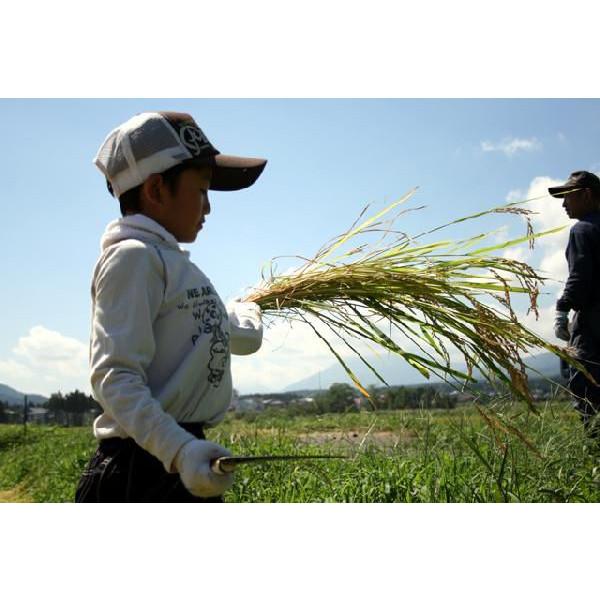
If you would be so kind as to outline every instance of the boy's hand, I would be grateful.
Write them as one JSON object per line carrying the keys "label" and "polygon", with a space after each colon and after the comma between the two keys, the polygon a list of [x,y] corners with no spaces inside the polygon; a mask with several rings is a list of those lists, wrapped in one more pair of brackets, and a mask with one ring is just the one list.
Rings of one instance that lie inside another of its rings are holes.
{"label": "boy's hand", "polygon": [[254,302],[244,302],[239,298],[237,298],[227,304],[228,312],[234,312],[241,322],[244,318],[249,319],[253,322],[262,322],[262,312],[260,306]]}
{"label": "boy's hand", "polygon": [[230,326],[230,349],[233,354],[242,355],[252,354],[260,349],[262,342],[263,333],[262,318],[262,312],[258,304],[251,302],[243,302],[237,299],[228,303],[227,308]]}
{"label": "boy's hand", "polygon": [[194,440],[184,444],[174,459],[174,464],[186,489],[192,494],[199,497],[211,497],[220,496],[233,485],[233,474],[214,474],[210,467],[210,461],[223,456],[231,456],[230,452],[221,446],[205,440]]}

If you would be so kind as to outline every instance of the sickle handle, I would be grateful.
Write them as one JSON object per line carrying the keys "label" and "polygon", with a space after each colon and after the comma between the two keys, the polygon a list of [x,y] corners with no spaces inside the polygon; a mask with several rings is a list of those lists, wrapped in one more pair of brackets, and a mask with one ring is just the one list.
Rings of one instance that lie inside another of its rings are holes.
{"label": "sickle handle", "polygon": [[210,467],[212,472],[218,475],[223,475],[233,473],[235,470],[235,464],[224,461],[225,457],[219,457],[210,461]]}

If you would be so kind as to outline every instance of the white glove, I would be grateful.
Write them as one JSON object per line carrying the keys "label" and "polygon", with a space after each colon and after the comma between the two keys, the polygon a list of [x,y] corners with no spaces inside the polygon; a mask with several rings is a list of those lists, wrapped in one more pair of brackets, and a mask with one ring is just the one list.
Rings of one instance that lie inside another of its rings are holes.
{"label": "white glove", "polygon": [[242,302],[237,300],[228,303],[227,308],[230,326],[230,349],[233,354],[242,355],[246,355],[251,354],[259,350],[262,344],[263,329],[262,324],[262,313],[259,305],[253,302]]}
{"label": "white glove", "polygon": [[569,311],[556,311],[554,326],[554,332],[556,337],[564,341],[569,341],[570,338],[568,312]]}
{"label": "white glove", "polygon": [[230,452],[221,446],[205,440],[192,440],[183,445],[174,459],[174,464],[186,489],[192,494],[199,497],[209,497],[220,496],[233,485],[233,474],[216,474],[211,471],[210,460],[225,456],[231,456]]}

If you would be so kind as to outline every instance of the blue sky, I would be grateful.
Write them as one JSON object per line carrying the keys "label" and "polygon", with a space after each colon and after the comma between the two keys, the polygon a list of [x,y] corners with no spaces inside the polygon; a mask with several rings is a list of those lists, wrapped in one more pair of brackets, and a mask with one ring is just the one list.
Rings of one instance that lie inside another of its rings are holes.
{"label": "blue sky", "polygon": [[[108,130],[138,111],[157,107],[190,110],[219,150],[268,156],[270,163],[256,188],[212,202],[214,210],[199,240],[189,249],[224,297],[255,281],[262,263],[278,253],[310,253],[350,222],[368,200],[381,204],[420,184],[416,201],[430,207],[406,220],[407,232],[522,195],[536,195],[552,180],[563,180],[572,169],[598,169],[598,101],[318,101],[170,100],[2,100],[0,119],[4,222],[0,273],[3,279],[0,381],[24,391],[49,393],[58,387],[84,386],[89,316],[89,280],[103,227],[119,213],[90,161]],[[61,1],[8,3],[3,11],[1,96],[258,96],[585,96],[597,97],[597,11],[591,3],[486,2],[425,0],[417,3],[304,1],[301,6],[269,0],[219,3],[179,2],[166,26],[164,2],[105,2],[92,12]],[[475,556],[471,549],[482,524],[473,518],[460,520],[460,536],[452,527],[457,520],[437,507],[423,519],[398,519],[398,506],[369,510],[365,527],[353,527],[348,553],[322,554],[328,566],[345,568],[364,544],[373,544],[373,530],[387,533],[394,522],[413,556],[431,534],[451,541],[453,553],[476,563],[468,590],[461,579],[461,598],[476,598],[494,563],[516,548],[500,543],[508,529],[530,531],[535,515],[498,512],[485,522],[496,543]],[[277,388],[312,372],[329,359],[310,337],[287,332],[283,326],[268,335],[261,353],[233,363],[238,388]],[[300,506],[286,522],[293,545],[286,546],[264,589],[264,597],[275,596],[309,553],[315,559],[314,531],[321,523],[331,530],[332,513],[312,510],[306,521]],[[87,522],[53,518],[27,510],[36,532],[55,525],[57,530],[36,538],[39,567],[57,570],[48,555],[78,559],[71,550],[89,542]],[[265,552],[282,527],[271,506],[260,521],[228,509],[228,530]],[[165,505],[164,543],[172,545],[176,530],[188,533],[192,522],[211,532],[211,556],[231,546],[221,521],[201,519]],[[561,271],[564,236],[540,245],[535,261]],[[587,528],[574,526],[571,510],[568,525],[552,529],[553,541],[563,542],[587,547]],[[5,518],[2,533],[11,559],[23,545],[22,522]],[[361,554],[362,573],[378,568],[377,591],[388,590],[384,557],[399,555],[395,552],[378,553],[372,564]],[[527,565],[559,565],[549,543],[532,550],[527,540]],[[561,587],[555,576],[549,585],[531,578],[530,591],[553,598],[575,586],[572,578]],[[147,540],[147,514],[137,506],[125,525],[133,538]],[[402,588],[420,590],[428,571],[407,555],[410,564]],[[443,546],[439,591],[447,595],[457,569]],[[336,578],[336,592],[373,591],[373,577],[363,582],[352,576],[346,586]],[[553,203],[539,215],[538,227],[566,222]],[[172,566],[181,569],[182,556],[197,562],[198,545],[191,546],[186,537]],[[136,546],[140,567],[152,557],[156,543]],[[14,582],[30,575],[11,563]],[[111,520],[119,524],[125,509],[121,505],[111,512]],[[251,578],[260,571],[247,559],[242,566]],[[560,556],[560,573],[572,571],[568,557]],[[120,559],[112,539],[106,536],[106,551]],[[361,525],[365,507],[356,507],[351,517]],[[153,578],[149,598],[164,592]],[[536,538],[544,540],[546,513]],[[121,558],[131,565],[130,543]],[[152,506],[153,523],[162,511]],[[590,591],[579,579],[577,591]],[[94,539],[101,551],[104,537]]]}
{"label": "blue sky", "polygon": [[[419,185],[414,205],[426,204],[428,209],[412,215],[402,224],[410,234],[504,202],[509,197],[525,197],[548,180],[564,180],[573,169],[600,171],[600,100],[313,100],[241,99],[45,100],[1,100],[0,121],[4,219],[1,272],[5,291],[0,300],[4,328],[0,337],[0,381],[26,392],[49,393],[55,389],[87,388],[84,366],[90,319],[90,275],[99,252],[99,239],[107,223],[118,216],[118,204],[106,191],[103,179],[92,163],[95,152],[109,130],[136,113],[153,109],[190,111],[217,149],[226,153],[269,158],[267,168],[255,186],[247,191],[211,194],[212,212],[197,241],[188,247],[195,262],[205,271],[225,300],[258,281],[262,264],[279,255],[313,255],[320,245],[349,226],[367,202],[379,208]],[[303,338],[272,335],[277,352],[267,344],[259,356],[234,363],[235,385],[243,392],[282,388],[328,362],[327,354],[317,355]],[[538,257],[540,263],[554,253],[557,265],[563,248],[557,243]],[[558,211],[552,224],[569,224]],[[258,369],[263,375],[251,378]]]}

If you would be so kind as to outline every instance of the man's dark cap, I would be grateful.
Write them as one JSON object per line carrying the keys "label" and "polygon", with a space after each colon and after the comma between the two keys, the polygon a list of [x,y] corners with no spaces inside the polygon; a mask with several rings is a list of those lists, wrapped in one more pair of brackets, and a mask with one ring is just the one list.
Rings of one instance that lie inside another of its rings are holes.
{"label": "man's dark cap", "polygon": [[593,173],[585,171],[578,171],[572,173],[567,181],[561,186],[553,187],[548,189],[550,194],[555,197],[564,197],[567,193],[577,189],[590,189],[600,194],[600,179]]}

